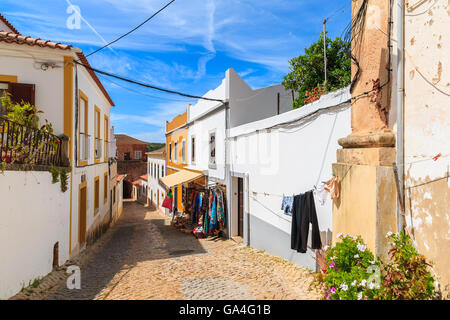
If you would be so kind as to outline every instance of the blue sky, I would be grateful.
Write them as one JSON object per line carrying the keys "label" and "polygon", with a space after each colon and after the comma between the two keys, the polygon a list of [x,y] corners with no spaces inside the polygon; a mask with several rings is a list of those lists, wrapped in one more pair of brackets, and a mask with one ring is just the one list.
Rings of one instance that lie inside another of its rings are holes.
{"label": "blue sky", "polygon": [[[91,65],[97,68],[155,85],[196,95],[202,95],[220,84],[228,68],[234,68],[253,89],[280,83],[289,70],[289,59],[303,53],[304,48],[317,39],[323,27],[322,19],[333,15],[327,25],[330,38],[340,37],[351,16],[351,0],[177,0],[147,24],[132,34],[89,58]],[[82,49],[87,54],[102,46],[105,41],[111,41],[135,27],[167,3],[168,0],[49,0],[32,1],[2,0],[0,11],[22,34],[71,44]],[[116,133],[124,133],[149,142],[164,142],[165,122],[185,110],[188,103],[196,103],[194,100],[166,94],[109,78],[100,77],[116,105],[111,112],[111,117]],[[79,7],[83,18],[79,29],[67,29],[66,22],[71,14],[66,12],[70,3]]]}

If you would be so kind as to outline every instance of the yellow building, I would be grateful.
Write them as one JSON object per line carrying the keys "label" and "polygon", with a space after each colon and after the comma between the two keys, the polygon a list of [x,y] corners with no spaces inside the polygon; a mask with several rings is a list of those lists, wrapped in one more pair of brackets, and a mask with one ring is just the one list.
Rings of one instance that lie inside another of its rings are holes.
{"label": "yellow building", "polygon": [[[170,121],[166,121],[166,156],[167,176],[178,172],[187,166],[187,137],[188,133],[187,124],[187,111],[177,116]],[[179,211],[183,211],[182,200],[182,189],[181,185],[171,187],[174,198],[173,204]]]}

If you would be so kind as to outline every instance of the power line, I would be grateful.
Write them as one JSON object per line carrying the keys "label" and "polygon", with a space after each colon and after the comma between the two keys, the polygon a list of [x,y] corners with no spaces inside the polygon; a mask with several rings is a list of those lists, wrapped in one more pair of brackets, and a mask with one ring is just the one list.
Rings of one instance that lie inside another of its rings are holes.
{"label": "power line", "polygon": [[131,30],[118,38],[108,43],[102,47],[98,49],[87,55],[85,56],[88,57],[96,53],[113,44],[135,31],[148,22],[158,14],[166,8],[176,0],[172,0],[147,19],[136,27]]}
{"label": "power line", "polygon": [[188,94],[177,91],[161,88],[156,86],[137,81],[138,80],[133,80],[97,69],[74,60],[73,62],[85,68],[100,74],[118,79],[124,81],[135,84],[145,87],[168,93],[175,94],[185,97],[204,100],[213,101],[224,103],[225,103],[225,101],[218,99],[209,98]]}
{"label": "power line", "polygon": [[113,81],[107,77],[102,75],[100,75],[101,78],[119,87],[134,93],[152,98],[157,99],[168,101],[183,102],[191,102],[194,100],[183,100],[173,99],[162,97],[150,95],[146,93],[138,91],[128,87],[121,85],[118,83],[114,81]]}

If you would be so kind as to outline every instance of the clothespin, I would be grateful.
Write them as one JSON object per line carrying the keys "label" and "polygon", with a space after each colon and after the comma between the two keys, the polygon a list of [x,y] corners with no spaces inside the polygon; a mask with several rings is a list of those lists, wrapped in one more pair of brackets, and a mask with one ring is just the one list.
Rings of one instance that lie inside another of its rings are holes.
{"label": "clothespin", "polygon": [[432,158],[435,162],[441,155],[441,153],[438,154]]}

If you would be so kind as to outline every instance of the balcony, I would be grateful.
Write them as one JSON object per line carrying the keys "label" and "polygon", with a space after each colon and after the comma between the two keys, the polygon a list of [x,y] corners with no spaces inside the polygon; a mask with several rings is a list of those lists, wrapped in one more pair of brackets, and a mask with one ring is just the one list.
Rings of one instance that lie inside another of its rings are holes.
{"label": "balcony", "polygon": [[95,138],[95,160],[100,160],[102,157],[103,144],[103,140],[98,138]]}
{"label": "balcony", "polygon": [[13,164],[46,165],[52,165],[59,166],[63,163],[62,150],[62,139],[45,131],[29,127],[7,119],[0,116],[0,163]]}
{"label": "balcony", "polygon": [[90,140],[90,135],[89,135],[85,133],[80,133],[80,156],[80,160],[83,161],[87,161],[89,160]]}

